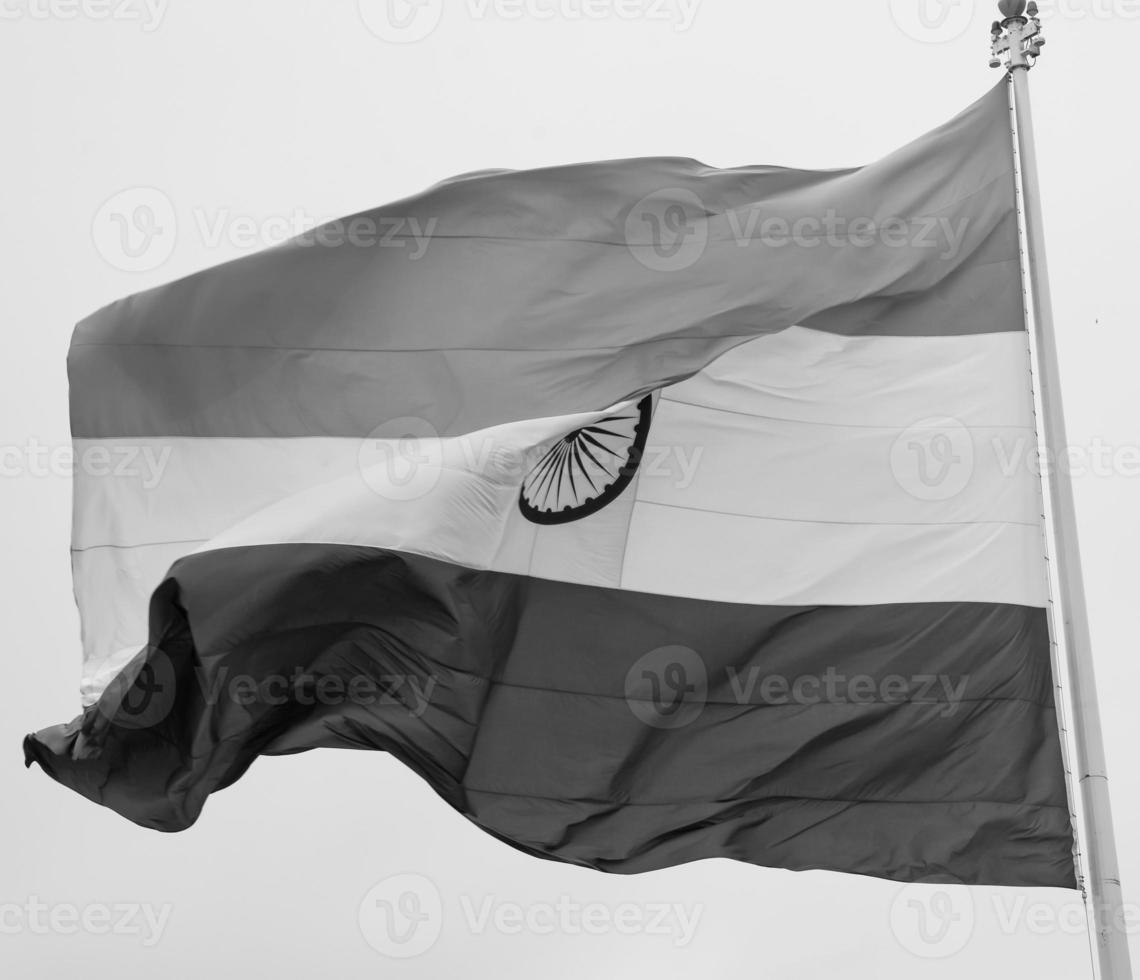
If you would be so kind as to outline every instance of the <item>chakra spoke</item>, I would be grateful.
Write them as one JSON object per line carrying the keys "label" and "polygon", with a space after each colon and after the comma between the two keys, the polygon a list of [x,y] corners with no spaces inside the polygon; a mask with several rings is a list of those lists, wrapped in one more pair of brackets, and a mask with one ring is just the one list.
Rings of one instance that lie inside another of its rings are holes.
{"label": "chakra spoke", "polygon": [[607,435],[623,440],[627,438],[625,435],[608,430],[596,425],[591,425],[582,431],[594,434],[600,434]]}
{"label": "chakra spoke", "polygon": [[592,437],[588,431],[584,430],[580,433],[580,437],[601,450],[615,457],[620,458],[620,454],[611,449]]}
{"label": "chakra spoke", "polygon": [[590,484],[596,494],[598,491],[597,485],[594,483],[581,459],[581,448],[576,442],[573,446],[573,452],[581,470],[585,478]]}

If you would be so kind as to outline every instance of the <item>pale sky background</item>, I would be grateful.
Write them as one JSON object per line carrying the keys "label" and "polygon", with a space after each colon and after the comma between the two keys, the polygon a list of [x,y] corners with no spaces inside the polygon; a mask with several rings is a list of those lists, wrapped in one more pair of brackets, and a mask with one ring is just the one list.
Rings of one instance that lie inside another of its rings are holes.
{"label": "pale sky background", "polygon": [[[0,609],[7,669],[0,738],[0,972],[6,976],[105,978],[379,976],[686,980],[699,975],[762,978],[1070,978],[1090,975],[1087,936],[1073,924],[1074,892],[957,889],[950,930],[936,943],[919,935],[913,901],[931,901],[931,890],[827,873],[792,874],[717,860],[629,879],[533,860],[484,835],[438,800],[417,777],[382,754],[324,751],[258,762],[237,785],[211,799],[197,827],[170,837],[141,829],[22,767],[21,736],[77,715],[80,648],[68,558],[70,479],[29,463],[28,447],[68,445],[65,355],[74,321],[113,299],[249,252],[247,226],[271,236],[296,213],[311,221],[366,209],[462,171],[642,155],[690,155],[712,165],[850,166],[871,161],[953,116],[998,80],[987,67],[991,4],[924,0],[685,0],[448,0],[438,27],[413,44],[386,40],[382,0],[127,0],[0,0],[0,68],[4,143],[0,197],[3,328],[0,446],[10,450],[0,482]],[[1140,224],[1134,59],[1140,44],[1140,1],[1050,0],[1046,56],[1032,76],[1071,443],[1114,450],[1140,446],[1135,229]],[[1140,902],[1140,772],[1132,754],[1138,734],[1137,557],[1140,550],[1140,476],[1125,468],[1077,479],[1076,490],[1126,897]],[[439,939],[413,959],[390,959],[373,923],[357,921],[364,895],[394,874],[411,874],[422,897],[441,899]],[[158,202],[159,243],[129,270],[115,250],[108,199]],[[597,936],[543,915],[561,900],[600,905]],[[518,933],[478,920],[487,898],[506,916],[517,907],[537,922]],[[655,928],[636,927],[664,902],[698,918],[691,937],[674,913]],[[119,905],[142,906],[165,921],[123,920]],[[76,931],[67,916],[94,905]],[[111,931],[96,915],[109,906]]]}

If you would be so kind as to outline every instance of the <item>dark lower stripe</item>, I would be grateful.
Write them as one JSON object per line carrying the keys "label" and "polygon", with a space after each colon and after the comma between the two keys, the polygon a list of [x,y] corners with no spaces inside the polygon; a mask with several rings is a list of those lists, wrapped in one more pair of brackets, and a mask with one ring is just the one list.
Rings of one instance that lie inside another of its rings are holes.
{"label": "dark lower stripe", "polygon": [[433,560],[364,548],[317,545],[279,545],[205,553],[180,560],[151,603],[151,645],[83,718],[28,738],[26,755],[66,785],[146,826],[175,831],[194,823],[209,793],[236,780],[257,756],[333,746],[388,750],[419,772],[445,800],[499,838],[536,855],[617,872],[637,872],[719,856],[788,869],[822,868],[911,881],[960,881],[979,884],[1073,887],[1072,844],[1053,702],[1045,611],[1031,607],[961,603],[838,607],[757,607],[680,599],[472,571]]}

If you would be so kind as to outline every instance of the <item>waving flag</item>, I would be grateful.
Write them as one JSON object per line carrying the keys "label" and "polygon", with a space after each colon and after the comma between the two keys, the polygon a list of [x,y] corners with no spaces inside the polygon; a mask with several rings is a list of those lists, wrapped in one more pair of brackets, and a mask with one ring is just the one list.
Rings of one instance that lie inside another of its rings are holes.
{"label": "waving flag", "polygon": [[85,651],[82,716],[26,739],[25,754],[63,784],[147,827],[175,831],[195,822],[209,794],[236,781],[256,757],[328,746],[387,750],[413,768],[450,804],[496,837],[536,855],[622,873],[719,856],[790,869],[822,868],[908,880],[1073,887],[1072,838],[1052,691],[1040,484],[1018,455],[1036,444],[1022,295],[1008,106],[1004,82],[955,120],[874,165],[849,170],[713,169],[687,159],[645,159],[460,177],[399,203],[328,225],[284,246],[114,304],[78,326],[69,360],[76,452],[124,463],[77,475],[73,565]]}

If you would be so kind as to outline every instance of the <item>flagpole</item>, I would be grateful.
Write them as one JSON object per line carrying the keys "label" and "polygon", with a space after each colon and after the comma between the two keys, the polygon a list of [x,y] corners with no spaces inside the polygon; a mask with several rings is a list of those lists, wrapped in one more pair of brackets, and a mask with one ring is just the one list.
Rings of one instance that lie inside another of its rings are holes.
{"label": "flagpole", "polygon": [[[1098,974],[1104,980],[1131,980],[1131,969],[1108,786],[1103,736],[1098,704],[1087,607],[1081,568],[1072,481],[1053,464],[1048,475],[1050,521],[1047,530],[1057,587],[1051,628],[1053,644],[1062,643],[1067,667],[1079,791],[1084,817],[1084,835],[1077,834],[1088,870],[1082,883]],[[1030,290],[1032,300],[1037,391],[1041,406],[1041,431],[1047,460],[1055,461],[1068,451],[1044,233],[1028,74],[1044,44],[1036,4],[1017,0],[1004,0],[998,5],[1006,20],[994,23],[992,67],[1008,67],[1017,129]]]}

